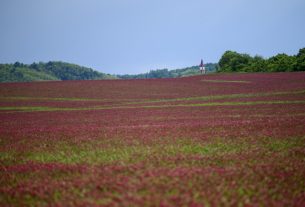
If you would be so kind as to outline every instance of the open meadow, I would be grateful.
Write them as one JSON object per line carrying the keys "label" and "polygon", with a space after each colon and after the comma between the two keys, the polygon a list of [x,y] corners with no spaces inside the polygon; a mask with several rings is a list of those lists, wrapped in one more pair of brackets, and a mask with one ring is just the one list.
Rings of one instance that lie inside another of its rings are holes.
{"label": "open meadow", "polygon": [[73,81],[60,81],[21,83],[0,83],[0,206],[179,206],[305,206],[305,72],[289,73],[217,74],[171,79]]}

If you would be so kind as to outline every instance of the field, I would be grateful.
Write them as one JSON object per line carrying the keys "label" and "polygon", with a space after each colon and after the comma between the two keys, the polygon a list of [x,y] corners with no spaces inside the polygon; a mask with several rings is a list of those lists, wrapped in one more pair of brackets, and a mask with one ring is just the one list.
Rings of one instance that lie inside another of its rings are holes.
{"label": "field", "polygon": [[305,206],[305,72],[289,73],[221,74],[172,79],[77,81],[65,81],[22,83],[0,83],[0,206],[174,206]]}

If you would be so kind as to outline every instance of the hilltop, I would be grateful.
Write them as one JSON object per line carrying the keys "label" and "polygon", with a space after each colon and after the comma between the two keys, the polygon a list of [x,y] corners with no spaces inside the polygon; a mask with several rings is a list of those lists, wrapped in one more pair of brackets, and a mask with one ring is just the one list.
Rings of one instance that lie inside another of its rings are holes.
{"label": "hilltop", "polygon": [[13,64],[0,64],[0,82],[28,82],[35,81],[58,80],[86,80],[109,79],[115,79],[116,77],[109,74],[102,73],[86,67],[64,62],[58,61],[50,61],[46,63],[41,62],[30,64],[30,65],[17,62]]}

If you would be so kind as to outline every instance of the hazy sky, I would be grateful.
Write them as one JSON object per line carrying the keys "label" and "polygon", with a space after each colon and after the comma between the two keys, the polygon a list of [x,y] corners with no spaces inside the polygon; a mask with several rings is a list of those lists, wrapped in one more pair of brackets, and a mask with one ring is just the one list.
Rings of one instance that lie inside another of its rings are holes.
{"label": "hazy sky", "polygon": [[78,64],[90,67],[106,73],[118,74],[147,72],[151,69],[164,68],[174,69],[199,64],[202,57],[205,62],[217,62],[226,49],[253,55],[258,54],[269,57],[278,53],[296,54],[300,48],[305,47],[305,0],[0,0],[0,63],[12,63],[16,61],[27,63],[42,61],[59,60]]}

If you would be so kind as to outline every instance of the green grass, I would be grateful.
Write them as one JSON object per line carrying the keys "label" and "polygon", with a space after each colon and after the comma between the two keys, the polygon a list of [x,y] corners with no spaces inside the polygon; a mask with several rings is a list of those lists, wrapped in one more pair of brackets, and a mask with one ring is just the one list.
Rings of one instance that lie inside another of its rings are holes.
{"label": "green grass", "polygon": [[41,162],[57,162],[70,164],[73,163],[88,163],[92,164],[99,163],[107,163],[117,161],[128,161],[131,157],[131,155],[139,149],[131,148],[122,148],[100,149],[84,149],[77,147],[66,147],[66,149],[61,149],[55,152],[37,152],[31,153],[26,156],[26,160],[38,161]]}
{"label": "green grass", "polygon": [[244,81],[232,80],[234,81],[226,80],[200,80],[204,82],[208,82],[223,83],[251,83],[251,81]]}
{"label": "green grass", "polygon": [[56,108],[40,106],[8,106],[6,107],[0,107],[0,111],[49,111],[58,109],[59,110],[63,108]]}
{"label": "green grass", "polygon": [[[291,95],[304,94],[305,90],[300,90],[296,91],[290,91],[278,92],[260,93],[238,94],[218,95],[210,96],[188,97],[182,98],[160,99],[141,100],[137,101],[127,102],[123,104],[138,104],[148,103],[169,102],[182,101],[203,100],[207,100],[207,101],[211,100],[228,99],[238,98],[259,97],[271,96],[286,95]],[[0,100],[36,100],[57,101],[110,101],[110,99],[101,99],[83,98],[53,97],[55,98],[45,97],[25,97],[19,96],[21,97],[0,97]],[[130,101],[130,99],[121,99],[119,100],[115,100],[118,101]]]}
{"label": "green grass", "polygon": [[101,99],[83,98],[77,98],[59,97],[53,97],[55,98],[47,97],[30,97],[16,96],[14,97],[0,97],[0,100],[32,100],[39,101],[37,100],[50,101],[109,101],[110,99],[109,100],[105,99]]}
{"label": "green grass", "polygon": [[[154,108],[177,107],[193,107],[216,106],[235,106],[248,105],[271,104],[301,104],[305,103],[305,100],[287,101],[275,100],[277,101],[261,101],[229,102],[215,102],[203,103],[183,104],[161,105],[157,105],[135,106],[141,104],[157,103],[164,102],[187,101],[200,100],[205,101],[210,101],[222,99],[230,99],[237,98],[256,97],[275,96],[286,95],[294,95],[301,94],[305,93],[305,90],[298,90],[300,91],[277,92],[267,93],[245,94],[240,94],[218,95],[213,96],[193,97],[179,98],[169,99],[149,100],[134,102],[128,102],[121,104],[115,104],[107,106],[84,107],[80,108],[71,108],[67,107],[63,108],[59,107],[33,106],[4,106],[0,107],[0,111],[18,111],[22,112],[45,111],[54,111],[93,110],[121,109],[138,108]],[[63,101],[106,101],[106,99],[98,99],[76,98],[64,98],[26,97],[1,97],[0,99],[5,100],[40,100]]]}
{"label": "green grass", "polygon": [[71,111],[92,110],[99,110],[120,109],[145,108],[161,108],[182,107],[195,107],[216,106],[241,106],[252,105],[273,104],[301,104],[305,103],[305,99],[304,101],[297,100],[295,101],[282,101],[278,100],[280,101],[258,101],[236,102],[212,102],[208,103],[186,104],[181,104],[163,105],[159,105],[137,106],[112,106],[94,107],[74,108],[70,108],[48,107],[39,106],[33,107],[22,106],[10,107],[0,107],[0,111],[22,111],[26,112],[39,111]]}
{"label": "green grass", "polygon": [[74,144],[62,142],[53,143],[53,150],[49,151],[41,149],[34,151],[32,150],[18,155],[13,151],[0,152],[0,161],[3,163],[21,163],[29,161],[35,161],[44,163],[55,162],[68,164],[83,163],[93,164],[106,163],[111,163],[119,161],[126,163],[133,163],[138,162],[147,158],[150,156],[175,156],[179,154],[209,156],[214,157],[239,153],[246,153],[250,152],[254,149],[259,149],[271,153],[277,152],[284,153],[288,150],[292,149],[296,147],[304,146],[305,137],[298,138],[280,139],[270,138],[265,138],[255,139],[255,142],[245,139],[227,140],[220,138],[216,138],[209,142],[199,144],[187,139],[183,139],[177,140],[176,144],[164,144],[159,143],[148,145],[150,146],[138,144],[126,146],[122,143],[120,145],[113,147],[97,147],[99,144],[95,141],[84,144]]}
{"label": "green grass", "polygon": [[289,149],[300,146],[304,146],[305,141],[304,138],[296,138],[283,140],[279,140],[270,138],[265,138],[267,139],[263,140],[263,145],[267,150],[275,152],[282,152]]}
{"label": "green grass", "polygon": [[184,107],[193,106],[224,106],[247,105],[252,105],[269,104],[296,104],[305,103],[305,99],[304,101],[300,101],[298,100],[296,101],[257,101],[239,102],[217,102],[207,103],[189,104],[183,104],[173,105],[176,106],[186,106]]}
{"label": "green grass", "polygon": [[191,154],[210,155],[218,155],[234,153],[241,152],[245,147],[244,145],[235,143],[224,143],[221,142],[217,143],[212,143],[204,145],[186,145],[182,147],[182,152],[185,153]]}
{"label": "green grass", "polygon": [[169,102],[182,101],[186,101],[201,100],[208,101],[224,99],[244,98],[257,97],[275,96],[286,95],[291,95],[304,94],[305,92],[305,90],[301,90],[297,91],[293,91],[279,92],[259,93],[239,94],[218,95],[210,96],[189,97],[181,98],[163,99],[153,100],[149,100],[134,102],[129,102],[124,104],[137,104],[150,103]]}

